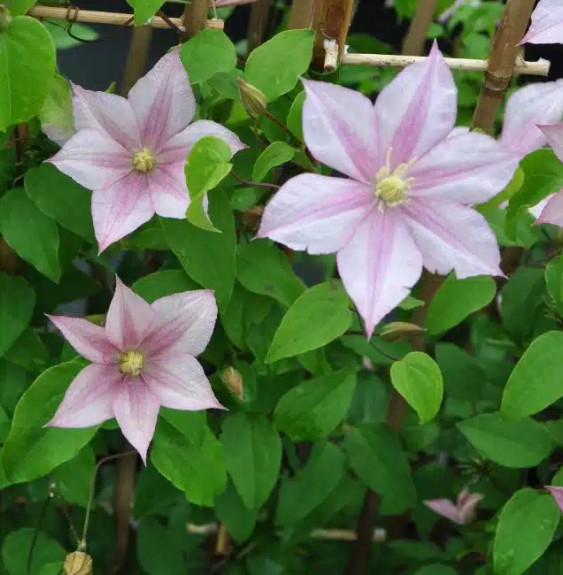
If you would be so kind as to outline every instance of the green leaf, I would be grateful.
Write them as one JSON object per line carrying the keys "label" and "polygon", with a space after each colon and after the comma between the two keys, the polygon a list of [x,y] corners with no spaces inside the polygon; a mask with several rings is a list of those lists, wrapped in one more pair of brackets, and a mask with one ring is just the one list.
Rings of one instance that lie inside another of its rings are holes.
{"label": "green leaf", "polygon": [[6,193],[0,200],[0,232],[10,247],[22,258],[54,282],[58,283],[60,277],[59,254],[59,231],[55,222],[38,209],[22,188],[16,188]]}
{"label": "green leaf", "polygon": [[5,359],[20,366],[29,371],[42,371],[47,367],[49,359],[49,352],[38,334],[29,327],[20,335],[4,356]]}
{"label": "green leaf", "polygon": [[399,514],[413,507],[416,503],[416,493],[409,466],[406,456],[396,434],[386,424],[378,424],[369,427],[365,426],[354,428],[345,434],[345,447],[352,467],[362,482],[382,496],[384,505],[388,513]]}
{"label": "green leaf", "polygon": [[551,261],[547,266],[545,272],[545,278],[547,290],[548,293],[555,306],[557,313],[561,316],[563,316],[563,256],[560,257]]}
{"label": "green leaf", "polygon": [[461,280],[456,279],[454,275],[450,275],[443,283],[432,300],[428,310],[426,321],[427,330],[431,334],[437,334],[448,330],[462,322],[470,314],[488,305],[494,297],[496,292],[496,285],[493,278],[486,276],[473,277]]}
{"label": "green leaf", "polygon": [[230,482],[226,489],[222,494],[217,497],[215,504],[215,511],[219,520],[224,523],[229,533],[237,543],[241,543],[247,540],[251,535],[255,527],[258,511],[257,509],[247,509],[237,491]]}
{"label": "green leaf", "polygon": [[219,73],[229,73],[234,70],[237,60],[235,46],[222,30],[203,30],[183,44],[180,53],[181,60],[188,74],[191,84],[203,83]]}
{"label": "green leaf", "polygon": [[214,188],[228,175],[232,168],[230,161],[232,154],[230,147],[225,141],[215,137],[207,137],[199,139],[189,153],[184,169],[190,197],[190,204],[185,215],[192,224],[205,230],[219,232],[208,218],[205,209],[205,194]]}
{"label": "green leaf", "polygon": [[134,26],[142,26],[147,24],[161,7],[165,2],[165,0],[127,0],[134,8]]}
{"label": "green leaf", "polygon": [[296,149],[281,141],[276,141],[269,145],[260,155],[255,163],[252,176],[252,181],[261,182],[271,170],[290,161],[295,155]]}
{"label": "green leaf", "polygon": [[492,414],[483,414],[458,423],[459,429],[479,452],[491,460],[506,467],[519,468],[534,467],[550,455],[552,447],[552,441],[549,433],[545,426],[531,419],[510,420],[504,419],[497,413]]}
{"label": "green leaf", "polygon": [[347,331],[352,321],[352,313],[349,307],[348,297],[341,285],[333,281],[317,285],[304,292],[292,305],[288,310],[275,334],[267,355],[266,362],[271,363],[287,357],[295,356],[326,345]]}
{"label": "green leaf", "polygon": [[295,525],[323,503],[340,482],[344,474],[345,458],[341,450],[335,445],[328,442],[316,443],[304,468],[298,471],[292,479],[284,478],[280,491],[276,517],[276,525],[283,526]]}
{"label": "green leaf", "polygon": [[24,278],[8,275],[0,272],[0,358],[8,351],[30,322],[35,304],[35,294]]}
{"label": "green leaf", "polygon": [[41,111],[50,87],[55,71],[55,50],[53,41],[50,35],[40,22],[33,18],[25,16],[16,16],[5,31],[0,33],[0,131],[5,131],[8,126],[27,121]]}
{"label": "green leaf", "polygon": [[63,227],[92,242],[94,241],[94,233],[91,212],[91,193],[69,177],[63,174],[52,164],[44,163],[40,166],[29,170],[25,176],[25,187],[28,194],[42,212],[54,219]]}
{"label": "green leaf", "polygon": [[132,286],[133,291],[139,295],[149,303],[153,303],[154,301],[163,297],[187,291],[191,291],[201,289],[201,287],[197,284],[182,270],[162,270],[141,278],[135,282]]}
{"label": "green leaf", "polygon": [[57,73],[54,77],[51,87],[39,116],[44,133],[49,133],[49,137],[54,137],[58,141],[69,138],[75,133],[72,95],[70,85],[67,79]]}
{"label": "green leaf", "polygon": [[55,483],[57,487],[57,491],[66,503],[72,503],[77,504],[83,507],[87,507],[89,499],[92,482],[95,472],[96,463],[94,453],[91,447],[86,446],[72,459],[59,466],[53,473]]}
{"label": "green leaf", "polygon": [[504,391],[501,409],[502,415],[511,418],[519,418],[535,414],[554,403],[563,396],[563,364],[559,355],[563,347],[563,332],[553,331],[544,334],[535,339],[525,352],[516,365],[510,376]]}
{"label": "green leaf", "polygon": [[167,242],[185,271],[191,278],[204,287],[215,290],[215,294],[220,308],[226,307],[231,296],[235,280],[236,238],[234,217],[227,198],[223,193],[218,193],[209,198],[209,216],[222,234],[212,234],[193,225],[186,221],[160,218]]}
{"label": "green leaf", "polygon": [[85,365],[80,361],[73,361],[55,366],[43,372],[23,395],[17,405],[14,413],[11,430],[3,450],[2,459],[3,468],[12,483],[18,483],[28,481],[44,476],[63,463],[73,458],[92,438],[96,433],[97,427],[81,429],[64,429],[45,426],[53,417],[69,385]]}
{"label": "green leaf", "polygon": [[277,480],[280,467],[282,451],[280,437],[268,421],[265,416],[240,413],[228,416],[223,423],[221,438],[225,452],[225,462],[227,470],[233,481],[234,485],[248,509],[255,509],[260,507],[268,498]]}
{"label": "green leaf", "polygon": [[433,419],[439,412],[443,396],[443,381],[440,368],[432,358],[423,352],[413,352],[408,354],[401,360],[396,362],[392,365],[390,373],[393,386],[404,398],[407,402],[417,413],[421,423],[426,423]]}
{"label": "green leaf", "polygon": [[416,571],[414,575],[457,575],[457,573],[452,567],[441,564],[431,564],[433,565],[428,565]]}
{"label": "green leaf", "polygon": [[287,117],[287,125],[290,130],[300,141],[304,140],[302,123],[303,107],[305,102],[306,94],[304,90],[297,95],[292,104]]}
{"label": "green leaf", "polygon": [[261,90],[266,96],[271,101],[292,90],[296,85],[300,76],[308,70],[312,57],[314,38],[314,32],[310,30],[288,30],[277,35],[257,48],[250,55],[245,66],[246,81]]}
{"label": "green leaf", "polygon": [[36,2],[36,0],[8,0],[7,4],[9,9],[12,16],[17,16],[24,15]]}
{"label": "green leaf", "polygon": [[155,517],[146,517],[139,524],[137,535],[137,556],[144,573],[151,575],[184,575],[187,571],[186,561],[180,541],[173,537],[169,529],[165,528]]}
{"label": "green leaf", "polygon": [[281,250],[268,240],[259,239],[248,243],[238,245],[237,266],[237,278],[244,288],[254,293],[271,297],[277,300],[285,306],[290,306],[305,290],[304,284],[295,274],[287,257]]}
{"label": "green leaf", "polygon": [[150,457],[152,463],[161,474],[165,477],[177,488],[184,492],[188,500],[196,505],[205,506],[213,506],[215,497],[224,490],[226,483],[226,476],[223,451],[223,447],[206,425],[202,428],[202,433],[188,434],[181,431],[178,426],[173,425],[164,418],[160,418],[153,441],[153,446]]}
{"label": "green leaf", "polygon": [[356,374],[348,370],[344,370],[306,381],[285,393],[277,404],[274,414],[274,423],[279,430],[287,434],[294,442],[313,441],[324,438],[336,428],[346,415],[349,409],[356,385]]}
{"label": "green leaf", "polygon": [[[38,575],[45,564],[63,561],[66,554],[65,550],[60,546],[58,542],[42,531],[38,531],[34,528],[24,528],[9,532],[6,536],[2,544],[2,558],[6,569],[7,575]],[[28,553],[33,541],[35,541],[31,563],[31,569],[27,569]]]}
{"label": "green leaf", "polygon": [[529,488],[525,488],[515,493],[501,511],[494,542],[493,553],[493,563],[495,575],[523,575],[530,566],[542,556],[550,544],[560,520],[560,511],[550,495],[543,493],[539,493]]}
{"label": "green leaf", "polygon": [[485,374],[478,361],[475,357],[464,350],[450,343],[439,343],[435,348],[435,357],[442,374],[446,393],[451,397],[466,402],[477,401],[483,398],[484,394],[484,389],[487,379]]}

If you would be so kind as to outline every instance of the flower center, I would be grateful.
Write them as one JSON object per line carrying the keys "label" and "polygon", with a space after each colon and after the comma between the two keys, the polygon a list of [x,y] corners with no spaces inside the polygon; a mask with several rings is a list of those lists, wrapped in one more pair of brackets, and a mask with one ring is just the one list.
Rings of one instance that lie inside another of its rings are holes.
{"label": "flower center", "polygon": [[140,375],[142,371],[144,363],[144,357],[142,353],[138,351],[134,350],[130,350],[123,353],[120,358],[120,370],[123,374],[131,376],[136,377]]}
{"label": "flower center", "polygon": [[379,206],[382,211],[386,207],[395,207],[406,202],[408,199],[407,191],[411,188],[414,178],[408,177],[404,175],[414,162],[414,160],[407,164],[401,164],[392,171],[391,166],[391,157],[392,149],[390,148],[387,153],[386,161],[386,165],[381,168],[377,174],[374,192],[379,201]]}
{"label": "flower center", "polygon": [[134,153],[132,156],[132,164],[135,170],[141,173],[146,173],[152,171],[156,166],[156,160],[151,150],[147,148],[144,148],[139,151]]}

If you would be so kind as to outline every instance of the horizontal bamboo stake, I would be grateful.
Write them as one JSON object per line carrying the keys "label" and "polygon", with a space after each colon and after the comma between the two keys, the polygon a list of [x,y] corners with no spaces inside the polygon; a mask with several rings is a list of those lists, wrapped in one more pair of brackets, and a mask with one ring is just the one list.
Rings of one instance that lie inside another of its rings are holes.
{"label": "horizontal bamboo stake", "polygon": [[[424,61],[427,57],[415,56],[385,55],[375,54],[345,54],[341,60],[341,64],[346,65],[366,65],[384,67],[394,67],[403,68],[417,62]],[[550,70],[551,62],[543,59],[535,62],[518,61],[514,69],[515,74],[543,76],[548,76]],[[487,71],[488,67],[488,61],[462,58],[444,58],[445,62],[451,69],[456,70],[483,72]]]}

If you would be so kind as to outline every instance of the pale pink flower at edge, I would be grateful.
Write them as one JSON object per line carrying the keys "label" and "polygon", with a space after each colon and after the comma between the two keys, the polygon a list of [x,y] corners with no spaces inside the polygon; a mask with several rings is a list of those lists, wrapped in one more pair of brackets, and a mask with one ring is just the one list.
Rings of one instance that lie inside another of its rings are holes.
{"label": "pale pink flower at edge", "polygon": [[436,45],[428,59],[407,68],[382,91],[375,105],[360,93],[327,83],[304,81],[307,95],[303,115],[304,134],[307,146],[318,160],[347,176],[343,178],[306,174],[291,179],[278,191],[266,208],[258,235],[313,254],[337,253],[338,270],[345,286],[364,320],[368,338],[381,319],[401,302],[420,277],[423,265],[431,272],[446,274],[453,269],[459,279],[479,275],[501,275],[499,250],[495,236],[483,217],[470,206],[486,201],[501,191],[510,182],[520,158],[487,135],[474,132],[452,135],[457,113],[457,93],[453,78]]}
{"label": "pale pink flower at edge", "polygon": [[[563,190],[551,195],[543,205],[543,209],[539,215],[536,223],[548,223],[560,226],[563,226]],[[558,123],[560,124],[540,126],[553,150],[559,159],[563,162],[563,123]]]}
{"label": "pale pink flower at edge", "polygon": [[195,357],[202,353],[210,340],[217,317],[217,308],[213,292],[205,290],[180,293],[161,298],[150,305],[117,280],[116,291],[108,312],[104,328],[83,319],[57,316],[48,316],[76,351],[92,363],[81,371],[70,385],[55,415],[47,425],[64,428],[83,428],[93,426],[115,417],[124,435],[145,461],[148,448],[154,433],[160,406],[182,410],[200,410],[222,407],[215,397],[203,369]]}
{"label": "pale pink flower at edge", "polygon": [[559,507],[562,512],[563,512],[563,487],[559,486],[545,486],[545,487],[550,493]]}
{"label": "pale pink flower at edge", "polygon": [[89,91],[73,85],[73,107],[76,132],[50,161],[60,170],[85,187],[92,190],[92,212],[95,234],[101,251],[147,222],[155,213],[163,217],[183,219],[189,204],[189,194],[185,182],[184,166],[188,153],[198,139],[207,136],[222,137],[230,146],[233,154],[245,147],[236,135],[213,121],[200,120],[191,124],[195,114],[195,99],[185,70],[180,60],[179,53],[175,51],[166,55],[142,78],[131,89],[127,98],[103,92]]}
{"label": "pale pink flower at edge", "polygon": [[471,493],[464,488],[459,494],[455,503],[448,499],[425,500],[424,504],[437,514],[450,520],[459,525],[465,525],[472,521],[475,517],[477,504],[482,500],[484,496],[478,493]]}
{"label": "pale pink flower at edge", "polygon": [[563,2],[560,0],[540,0],[532,14],[532,23],[526,34],[519,44],[527,44],[540,44],[563,43]]}

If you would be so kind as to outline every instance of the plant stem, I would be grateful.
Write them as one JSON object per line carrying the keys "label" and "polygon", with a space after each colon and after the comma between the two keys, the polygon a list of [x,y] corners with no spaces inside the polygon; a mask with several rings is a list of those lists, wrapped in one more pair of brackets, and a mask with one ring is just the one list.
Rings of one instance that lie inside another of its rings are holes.
{"label": "plant stem", "polygon": [[270,0],[258,0],[252,6],[247,35],[248,39],[248,46],[247,53],[249,54],[258,46],[263,43],[267,33],[269,21],[270,9]]}
{"label": "plant stem", "polygon": [[414,17],[411,23],[407,34],[404,40],[402,48],[402,54],[406,56],[411,55],[417,56],[423,52],[424,46],[427,36],[428,29],[433,19],[437,4],[437,0],[425,0],[417,3],[417,9]]}
{"label": "plant stem", "polygon": [[239,177],[233,172],[231,172],[231,176],[237,181],[242,184],[249,187],[260,187],[268,189],[279,190],[280,186],[273,184],[261,182],[257,182],[249,181],[243,179]]}

